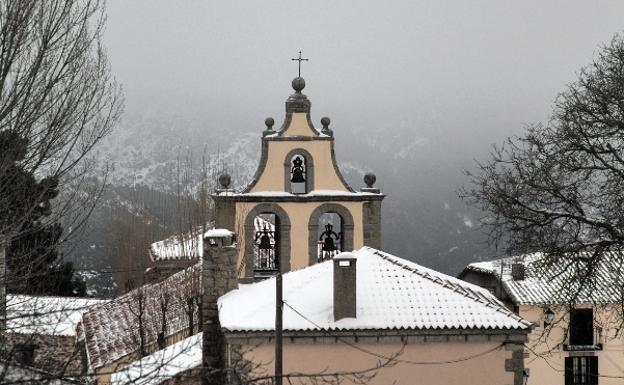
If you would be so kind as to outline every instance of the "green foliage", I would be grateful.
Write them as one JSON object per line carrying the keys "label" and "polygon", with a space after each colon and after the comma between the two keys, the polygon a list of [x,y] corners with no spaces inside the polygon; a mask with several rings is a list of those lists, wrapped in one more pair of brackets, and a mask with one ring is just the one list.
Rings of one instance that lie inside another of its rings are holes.
{"label": "green foliage", "polygon": [[44,178],[38,181],[33,173],[25,170],[21,163],[26,158],[28,142],[14,131],[9,130],[0,132],[0,184],[3,188],[0,200],[0,231],[10,239],[7,251],[7,288],[9,292],[25,294],[54,295],[85,295],[85,284],[73,278],[73,264],[63,261],[57,250],[63,230],[59,223],[48,223],[52,213],[51,202],[58,194],[58,180],[52,177]]}

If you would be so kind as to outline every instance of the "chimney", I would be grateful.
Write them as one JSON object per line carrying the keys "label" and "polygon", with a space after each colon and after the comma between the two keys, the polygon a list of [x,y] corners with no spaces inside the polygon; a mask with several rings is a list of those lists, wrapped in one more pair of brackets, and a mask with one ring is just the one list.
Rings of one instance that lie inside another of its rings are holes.
{"label": "chimney", "polygon": [[217,301],[219,297],[238,287],[238,279],[236,271],[237,255],[236,234],[226,229],[211,229],[204,235],[201,277],[202,287],[202,327],[203,337],[202,356],[204,372],[202,376],[202,385],[220,385],[225,383],[225,350],[226,346],[225,339],[220,325]]}
{"label": "chimney", "polygon": [[356,288],[357,284],[356,271],[356,267],[357,257],[352,253],[348,252],[344,252],[337,255],[333,258],[334,282],[333,300],[334,308],[334,320],[337,321],[343,318],[356,318]]}
{"label": "chimney", "polygon": [[511,266],[512,272],[511,270],[512,279],[515,281],[520,281],[525,279],[525,267],[524,263],[520,262],[513,262]]}

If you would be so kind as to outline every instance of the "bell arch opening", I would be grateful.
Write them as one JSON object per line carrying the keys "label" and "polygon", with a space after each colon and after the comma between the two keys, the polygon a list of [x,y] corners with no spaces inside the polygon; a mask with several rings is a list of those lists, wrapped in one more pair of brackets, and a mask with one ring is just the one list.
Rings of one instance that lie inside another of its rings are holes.
{"label": "bell arch opening", "polygon": [[343,219],[337,212],[325,212],[320,216],[317,231],[318,240],[317,241],[317,262],[322,262],[332,258],[344,250],[343,242],[344,238],[343,225]]}
{"label": "bell arch opening", "polygon": [[309,264],[312,265],[332,258],[340,252],[353,250],[353,233],[354,229],[353,218],[349,210],[341,205],[333,203],[327,203],[321,205],[314,210],[310,217],[308,226],[309,236]]}
{"label": "bell arch opening", "polygon": [[306,194],[314,189],[314,170],[312,157],[308,151],[301,149],[296,149],[289,152],[286,156],[284,162],[284,190],[293,194]]}
{"label": "bell arch opening", "polygon": [[259,279],[266,278],[274,275],[279,271],[284,272],[290,270],[290,221],[285,211],[276,204],[258,204],[247,216],[245,222],[245,236],[243,261],[244,265],[244,277]]}
{"label": "bell arch opening", "polygon": [[253,245],[254,275],[271,275],[277,272],[279,267],[279,248],[280,244],[279,229],[279,219],[274,213],[263,213],[254,217],[254,243]]}

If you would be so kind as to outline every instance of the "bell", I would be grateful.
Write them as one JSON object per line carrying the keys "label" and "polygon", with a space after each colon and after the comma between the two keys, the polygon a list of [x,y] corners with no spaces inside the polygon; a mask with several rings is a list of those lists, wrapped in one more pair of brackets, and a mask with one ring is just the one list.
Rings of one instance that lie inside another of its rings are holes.
{"label": "bell", "polygon": [[268,250],[272,249],[272,247],[270,237],[266,228],[266,227],[262,230],[262,234],[260,238],[260,242],[258,248],[261,250]]}
{"label": "bell", "polygon": [[305,179],[302,171],[298,171],[294,170],[293,173],[291,180],[291,182],[296,183],[301,183],[305,182]]}
{"label": "bell", "polygon": [[303,162],[300,157],[296,157],[293,161],[294,166],[293,166],[291,171],[292,173],[291,182],[296,183],[303,183],[305,182],[304,171]]}
{"label": "bell", "polygon": [[334,242],[333,238],[329,237],[325,238],[322,248],[323,251],[336,251],[337,249],[334,243]]}
{"label": "bell", "polygon": [[333,231],[333,225],[329,222],[325,227],[325,231],[322,233],[320,238],[323,242],[322,251],[326,251],[330,252],[332,251],[336,251],[337,249],[334,242],[334,237],[337,241],[340,237],[338,234]]}

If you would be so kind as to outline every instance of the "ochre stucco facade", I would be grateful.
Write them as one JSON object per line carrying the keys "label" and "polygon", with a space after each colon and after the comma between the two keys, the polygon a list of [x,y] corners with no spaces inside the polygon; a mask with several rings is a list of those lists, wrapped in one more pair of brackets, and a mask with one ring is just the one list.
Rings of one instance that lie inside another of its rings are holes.
{"label": "ochre stucco facade", "polygon": [[[283,373],[287,375],[293,373],[313,374],[339,372],[365,372],[374,376],[366,383],[372,385],[413,385],[417,384],[436,385],[522,385],[522,341],[525,336],[514,336],[518,341],[511,343],[504,342],[509,336],[490,337],[483,335],[468,337],[462,335],[446,336],[431,336],[421,336],[344,339],[348,344],[338,341],[332,337],[285,339],[283,350]],[[255,376],[270,376],[274,374],[273,364],[275,355],[274,344],[252,340],[251,344],[241,346],[241,351],[247,352],[245,358],[256,364],[265,363],[261,366],[263,373],[258,372]],[[383,357],[395,357],[396,361],[390,365],[375,369],[379,362],[385,360],[375,355]]]}
{"label": "ochre stucco facade", "polygon": [[[298,203],[290,202],[276,203],[276,205],[285,211],[288,215],[290,223],[290,236],[291,240],[298,240],[291,242],[290,250],[290,270],[296,270],[310,265],[309,258],[309,221],[313,211],[326,203],[330,203],[341,206],[348,210],[352,216],[353,220],[352,236],[353,240],[353,249],[357,249],[364,246],[363,228],[363,202],[330,202],[320,202]],[[244,220],[258,203],[252,202],[240,202],[236,204],[236,211],[238,220],[236,232],[239,234],[244,234]],[[249,240],[245,237],[240,237],[239,242],[240,246],[239,251],[238,265],[240,266],[245,255],[245,242]]]}
{"label": "ochre stucco facade", "polygon": [[333,144],[333,138],[315,134],[310,127],[305,113],[293,113],[291,122],[287,129],[288,136],[284,136],[278,138],[287,138],[296,140],[271,140],[279,137],[267,138],[267,151],[266,162],[256,182],[248,192],[252,193],[284,191],[284,162],[290,163],[290,159],[286,159],[288,154],[295,150],[305,150],[311,157],[314,169],[314,190],[350,191],[337,173],[334,167]]}
{"label": "ochre stucco facade", "polygon": [[[518,306],[518,312],[521,317],[535,324],[533,331],[529,334],[526,352],[525,366],[529,371],[529,384],[560,385],[565,385],[564,361],[566,357],[594,356],[598,358],[599,385],[620,385],[624,383],[624,340],[621,330],[622,321],[619,317],[621,310],[614,305],[576,305],[577,308],[594,308],[594,324],[602,329],[602,350],[585,350],[565,351],[564,346],[569,325],[569,308],[555,305],[522,305]],[[555,313],[554,323],[545,330],[544,323],[544,312],[548,308]]]}

